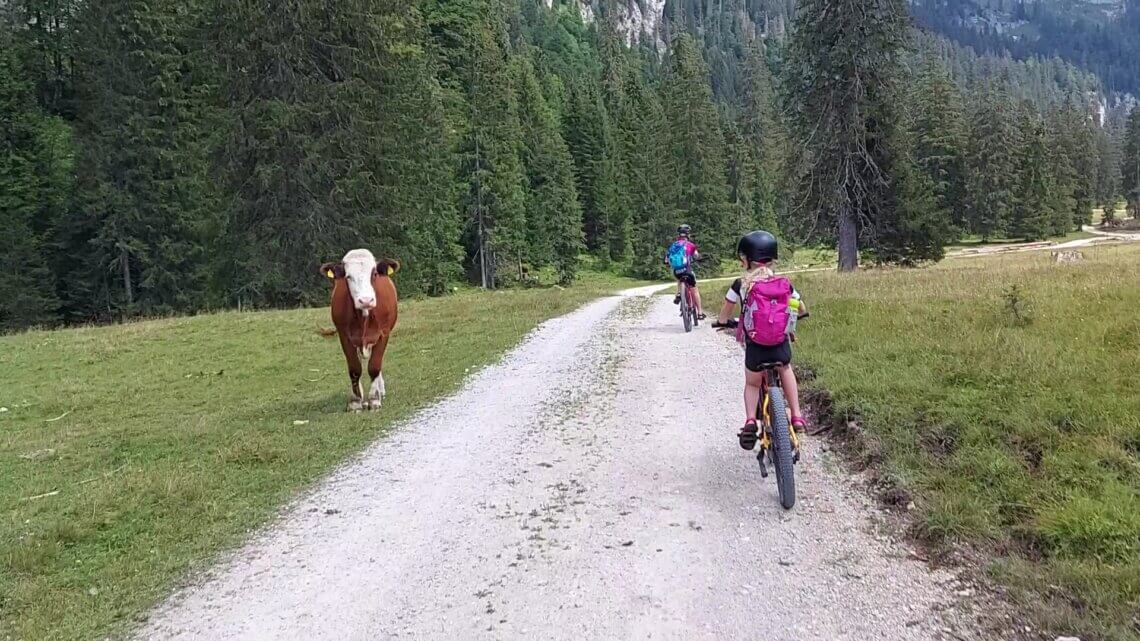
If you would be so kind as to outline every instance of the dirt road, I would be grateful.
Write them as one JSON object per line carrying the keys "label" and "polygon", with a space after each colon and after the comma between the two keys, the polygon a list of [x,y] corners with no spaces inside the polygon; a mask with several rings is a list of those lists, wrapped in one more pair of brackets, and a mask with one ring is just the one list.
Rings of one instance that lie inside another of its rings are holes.
{"label": "dirt road", "polygon": [[146,639],[307,640],[446,639],[613,639],[920,640],[978,638],[959,607],[951,573],[931,571],[877,530],[873,511],[818,442],[807,443],[805,461],[797,468],[800,502],[791,513],[778,508],[773,480],[761,482],[754,457],[738,448],[734,434],[740,417],[741,355],[734,343],[704,327],[685,335],[670,297],[640,293],[601,300],[543,325],[500,363],[474,376],[460,393],[425,411],[345,467],[197,585],[178,594],[153,614],[139,636]]}

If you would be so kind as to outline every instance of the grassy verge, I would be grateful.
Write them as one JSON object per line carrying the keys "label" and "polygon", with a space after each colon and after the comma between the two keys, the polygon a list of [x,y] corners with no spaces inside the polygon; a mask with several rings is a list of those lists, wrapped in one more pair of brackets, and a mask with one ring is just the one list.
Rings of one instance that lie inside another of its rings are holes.
{"label": "grassy verge", "polygon": [[0,639],[89,639],[124,630],[186,573],[267,520],[295,492],[435,398],[456,389],[469,369],[492,361],[543,320],[565,313],[592,298],[636,282],[588,274],[580,285],[564,290],[538,289],[490,293],[464,292],[445,299],[406,302],[384,366],[389,393],[381,413],[346,415],[347,378],[338,342],[315,335],[317,325],[329,326],[326,309],[241,314],[231,313],[106,327],[0,336],[0,427]]}
{"label": "grassy verge", "polygon": [[830,391],[838,416],[857,416],[863,428],[868,455],[903,505],[913,500],[914,532],[926,541],[949,546],[961,544],[981,553],[987,571],[1009,587],[1021,610],[1033,613],[1044,630],[1091,639],[1124,641],[1140,634],[1140,400],[1135,377],[1140,368],[1140,285],[1134,275],[1140,267],[1140,247],[1122,246],[1086,250],[1086,262],[1071,266],[1054,265],[1046,253],[1028,253],[965,261],[948,261],[933,269],[870,271],[851,276],[828,273],[799,275],[795,281],[812,305],[813,316],[801,329],[798,356],[819,374],[812,386]]}

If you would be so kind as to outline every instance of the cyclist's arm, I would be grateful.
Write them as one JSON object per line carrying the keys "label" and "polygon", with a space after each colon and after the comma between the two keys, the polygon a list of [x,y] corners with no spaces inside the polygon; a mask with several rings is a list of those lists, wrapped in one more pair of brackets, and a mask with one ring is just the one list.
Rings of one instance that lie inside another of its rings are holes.
{"label": "cyclist's arm", "polygon": [[723,303],[722,308],[718,316],[718,323],[722,325],[726,324],[734,315],[736,304],[726,300]]}

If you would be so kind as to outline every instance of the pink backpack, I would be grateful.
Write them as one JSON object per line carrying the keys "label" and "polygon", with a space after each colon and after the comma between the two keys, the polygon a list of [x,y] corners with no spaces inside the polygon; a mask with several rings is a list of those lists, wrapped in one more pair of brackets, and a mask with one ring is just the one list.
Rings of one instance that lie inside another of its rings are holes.
{"label": "pink backpack", "polygon": [[787,329],[790,318],[789,303],[793,289],[789,279],[777,276],[770,279],[757,282],[750,288],[742,309],[742,322],[738,325],[739,331],[753,343],[763,346],[780,346],[787,338]]}

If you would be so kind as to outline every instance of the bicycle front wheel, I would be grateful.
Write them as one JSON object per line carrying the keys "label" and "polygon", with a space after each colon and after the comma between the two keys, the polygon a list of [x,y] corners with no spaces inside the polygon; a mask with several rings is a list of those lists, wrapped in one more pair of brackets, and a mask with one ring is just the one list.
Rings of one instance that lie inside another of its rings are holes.
{"label": "bicycle front wheel", "polygon": [[778,493],[781,506],[785,509],[790,509],[795,505],[794,456],[786,407],[786,400],[781,389],[773,386],[769,391],[769,403],[770,429],[772,442],[771,453],[772,462],[775,469]]}

